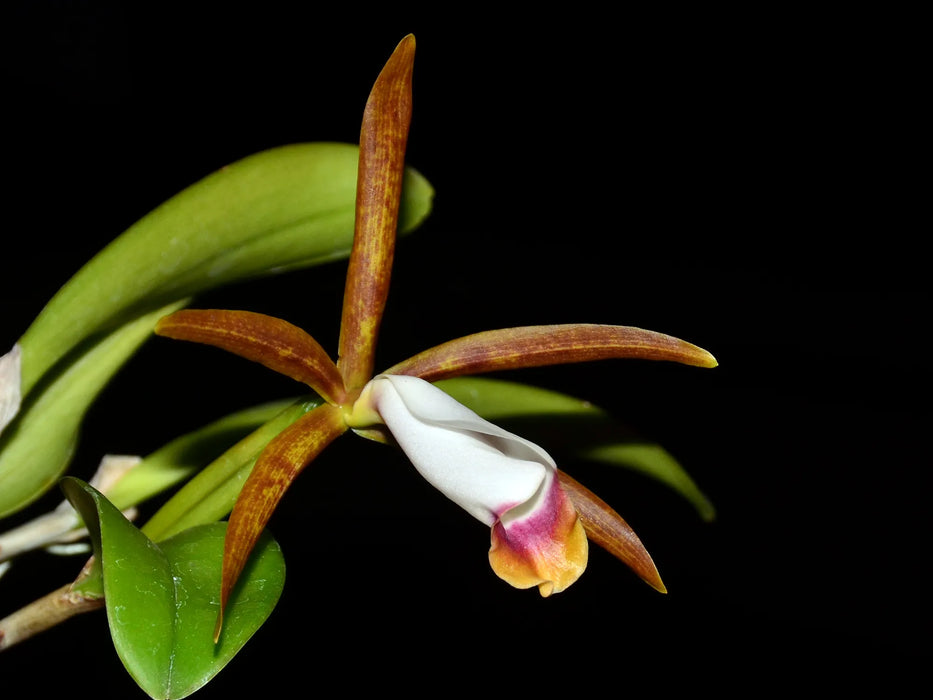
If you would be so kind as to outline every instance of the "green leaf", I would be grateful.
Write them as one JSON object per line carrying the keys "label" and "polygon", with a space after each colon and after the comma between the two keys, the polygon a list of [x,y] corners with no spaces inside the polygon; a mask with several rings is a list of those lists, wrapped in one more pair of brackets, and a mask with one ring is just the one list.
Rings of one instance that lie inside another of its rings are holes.
{"label": "green leaf", "polygon": [[223,635],[216,646],[212,640],[219,604],[220,576],[226,524],[215,523],[188,530],[158,544],[149,539],[96,490],[80,480],[67,476],[62,482],[63,491],[88,524],[96,558],[100,559],[106,608],[112,639],[123,664],[142,689],[153,698],[173,699],[186,697],[204,685],[232,659],[272,612],[284,585],[284,561],[277,543],[265,536],[260,542],[228,604]]}
{"label": "green leaf", "polygon": [[574,457],[638,471],[668,486],[691,503],[703,519],[709,521],[715,519],[715,508],[680,463],[661,446],[645,440],[615,420],[605,411],[585,401],[560,393],[524,384],[482,377],[471,376],[437,381],[436,385],[481,416],[540,444],[548,450],[561,451]]}
{"label": "green leaf", "polygon": [[[263,151],[227,166],[197,182],[143,217],[82,267],[50,301],[20,339],[22,358],[21,392],[24,396],[57,361],[90,335],[110,329],[154,308],[233,281],[309,266],[346,257],[352,245],[359,147],[340,143],[304,143]],[[430,211],[433,191],[425,179],[409,167],[406,173],[400,234],[417,227]]]}
{"label": "green leaf", "polygon": [[0,518],[29,504],[54,485],[67,468],[78,440],[80,426],[88,409],[122,364],[151,334],[151,330],[157,318],[180,307],[180,303],[155,310],[101,338],[88,343],[73,362],[51,373],[41,391],[34,392],[24,403],[19,413],[0,435]]}

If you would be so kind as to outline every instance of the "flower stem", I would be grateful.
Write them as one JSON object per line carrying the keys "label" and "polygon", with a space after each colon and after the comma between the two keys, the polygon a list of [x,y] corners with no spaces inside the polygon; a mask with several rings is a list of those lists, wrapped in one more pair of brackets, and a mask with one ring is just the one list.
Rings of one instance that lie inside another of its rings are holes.
{"label": "flower stem", "polygon": [[19,610],[0,620],[0,652],[54,626],[78,614],[100,609],[104,606],[104,599],[74,590],[74,583],[69,583],[25,606]]}

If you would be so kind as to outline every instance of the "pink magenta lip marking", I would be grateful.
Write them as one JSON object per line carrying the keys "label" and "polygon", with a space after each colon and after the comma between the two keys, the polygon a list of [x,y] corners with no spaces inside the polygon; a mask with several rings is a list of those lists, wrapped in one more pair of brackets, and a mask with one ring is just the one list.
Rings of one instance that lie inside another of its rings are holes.
{"label": "pink magenta lip marking", "polygon": [[509,524],[507,528],[501,521],[501,515],[509,510],[512,506],[503,507],[498,512],[498,517],[495,527],[500,537],[508,542],[509,546],[517,551],[526,552],[536,548],[535,544],[543,540],[549,540],[558,520],[559,509],[559,501],[561,493],[558,482],[555,478],[550,487],[544,504],[531,515],[523,519]]}

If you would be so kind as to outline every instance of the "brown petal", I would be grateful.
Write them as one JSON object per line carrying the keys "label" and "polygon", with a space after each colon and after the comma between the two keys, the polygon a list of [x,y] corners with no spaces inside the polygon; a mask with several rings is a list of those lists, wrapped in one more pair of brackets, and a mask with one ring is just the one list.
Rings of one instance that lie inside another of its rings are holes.
{"label": "brown petal", "polygon": [[171,338],[197,342],[218,347],[258,363],[308,385],[330,403],[340,403],[346,398],[343,381],[336,366],[319,344],[303,330],[281,319],[253,312],[230,310],[188,310],[179,311],[160,319],[155,328],[157,334]]}
{"label": "brown petal", "polygon": [[596,495],[564,472],[558,471],[560,483],[572,501],[589,540],[603,548],[631,568],[641,579],[660,592],[666,593],[667,591],[649,554],[640,540],[629,525],[610,507]]}
{"label": "brown petal", "polygon": [[255,544],[284,493],[302,470],[333,440],[347,430],[340,407],[324,404],[306,414],[274,438],[260,455],[244,484],[231,513],[225,540],[221,589],[220,610],[215,631],[215,642],[219,639],[223,618],[223,612],[231,592]]}
{"label": "brown petal", "polygon": [[673,361],[701,367],[715,367],[717,363],[714,357],[705,350],[672,336],[632,327],[591,324],[567,324],[563,325],[531,326],[487,331],[453,340],[425,351],[388,369],[384,373],[413,375],[429,381],[477,373],[616,358],[626,358]]}
{"label": "brown petal", "polygon": [[393,259],[406,146],[411,116],[411,86],[415,41],[410,34],[401,41],[376,80],[365,108],[361,131],[355,231],[346,284],[339,342],[338,362],[348,390],[352,393],[360,389],[372,376],[376,340],[387,297]]}

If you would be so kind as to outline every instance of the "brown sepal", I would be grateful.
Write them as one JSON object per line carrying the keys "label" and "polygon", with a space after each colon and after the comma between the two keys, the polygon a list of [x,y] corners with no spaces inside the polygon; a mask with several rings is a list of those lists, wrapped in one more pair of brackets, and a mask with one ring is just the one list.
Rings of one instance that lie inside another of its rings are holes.
{"label": "brown sepal", "polygon": [[561,485],[573,503],[589,540],[603,548],[631,568],[641,579],[660,592],[667,592],[651,556],[630,526],[607,504],[587,488],[562,471],[557,471]]}
{"label": "brown sepal", "polygon": [[324,404],[304,415],[274,438],[260,455],[245,482],[231,513],[225,538],[222,571],[220,609],[215,630],[215,642],[219,639],[223,620],[223,612],[233,588],[254,546],[279,502],[290,485],[306,466],[333,440],[347,430],[340,408]]}
{"label": "brown sepal", "polygon": [[345,289],[337,360],[348,390],[352,393],[360,389],[372,376],[376,340],[387,298],[393,260],[404,168],[404,160],[412,109],[411,96],[415,39],[411,34],[400,42],[377,78],[365,107],[361,131],[355,230]]}
{"label": "brown sepal", "polygon": [[619,358],[673,361],[701,367],[715,367],[718,363],[710,353],[694,345],[669,335],[632,327],[594,324],[564,324],[510,328],[481,332],[450,341],[422,352],[386,370],[386,374],[414,375],[431,382],[446,378],[486,372]]}
{"label": "brown sepal", "polygon": [[155,328],[157,334],[171,338],[192,341],[217,347],[258,363],[307,385],[331,403],[343,403],[346,394],[341,376],[335,364],[316,340],[303,330],[281,319],[253,312],[236,310],[202,310],[184,309],[160,319]]}

